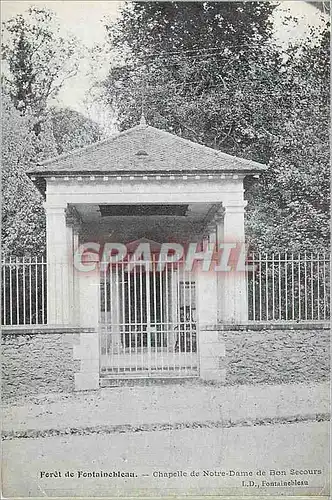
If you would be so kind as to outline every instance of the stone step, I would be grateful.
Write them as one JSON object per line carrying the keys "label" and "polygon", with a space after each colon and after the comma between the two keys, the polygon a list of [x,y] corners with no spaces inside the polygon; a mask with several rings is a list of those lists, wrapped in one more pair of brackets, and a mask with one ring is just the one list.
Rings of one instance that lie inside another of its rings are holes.
{"label": "stone step", "polygon": [[165,376],[163,377],[159,375],[151,376],[144,376],[140,375],[132,376],[126,376],[124,375],[121,377],[100,376],[100,387],[104,388],[109,387],[120,387],[124,386],[129,387],[138,386],[161,385],[167,385],[176,384],[180,385],[186,382],[197,382],[198,379],[197,376],[185,376],[181,377],[177,376]]}

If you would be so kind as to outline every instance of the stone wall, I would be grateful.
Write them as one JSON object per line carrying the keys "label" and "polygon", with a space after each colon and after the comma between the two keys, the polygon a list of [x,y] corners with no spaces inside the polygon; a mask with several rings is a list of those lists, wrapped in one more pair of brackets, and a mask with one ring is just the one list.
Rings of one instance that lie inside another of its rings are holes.
{"label": "stone wall", "polygon": [[225,341],[226,347],[226,385],[266,383],[273,384],[323,381],[329,379],[330,369],[329,353],[330,349],[330,333],[328,329],[294,330],[270,330],[260,331],[229,331],[219,332],[219,339]]}
{"label": "stone wall", "polygon": [[[248,329],[239,331],[229,328],[222,330],[217,327],[210,329],[209,335],[215,334],[222,351],[212,348],[218,367],[213,365],[214,369],[220,370],[220,377],[205,377],[229,385],[240,385],[262,383],[272,384],[321,381],[328,380],[330,371],[329,360],[329,352],[330,334],[329,329],[268,329],[257,331]],[[72,392],[75,388],[75,378],[80,373],[87,376],[85,364],[92,361],[78,356],[78,350],[82,350],[82,333],[85,339],[87,331],[81,332],[50,333],[39,330],[32,333],[16,334],[5,333],[2,337],[2,394],[4,400],[30,395],[38,395],[51,392]],[[210,349],[206,355],[212,356]]]}
{"label": "stone wall", "polygon": [[3,399],[14,398],[28,395],[41,394],[51,392],[70,392],[74,390],[74,373],[79,371],[79,361],[73,361],[73,346],[79,343],[79,333],[41,333],[25,334],[2,334],[2,393]]}

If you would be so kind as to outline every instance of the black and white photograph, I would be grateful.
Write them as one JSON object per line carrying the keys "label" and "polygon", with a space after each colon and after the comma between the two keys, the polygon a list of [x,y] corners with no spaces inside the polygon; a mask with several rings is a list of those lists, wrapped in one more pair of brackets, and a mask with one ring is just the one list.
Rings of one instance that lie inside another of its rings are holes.
{"label": "black and white photograph", "polygon": [[330,499],[330,312],[331,264],[330,237],[330,3],[326,1],[219,1],[3,0],[1,6],[1,184],[2,218],[1,232],[2,448],[2,498],[225,499]]}

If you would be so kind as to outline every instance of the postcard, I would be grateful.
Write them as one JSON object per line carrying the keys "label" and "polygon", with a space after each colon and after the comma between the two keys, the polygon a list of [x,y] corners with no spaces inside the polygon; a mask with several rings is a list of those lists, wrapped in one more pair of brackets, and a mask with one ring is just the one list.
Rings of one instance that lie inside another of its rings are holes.
{"label": "postcard", "polygon": [[330,351],[329,128],[330,4],[326,2],[219,1],[196,2],[7,0],[2,3],[2,276],[1,280],[2,368],[2,498],[267,498],[328,499],[330,494]]}

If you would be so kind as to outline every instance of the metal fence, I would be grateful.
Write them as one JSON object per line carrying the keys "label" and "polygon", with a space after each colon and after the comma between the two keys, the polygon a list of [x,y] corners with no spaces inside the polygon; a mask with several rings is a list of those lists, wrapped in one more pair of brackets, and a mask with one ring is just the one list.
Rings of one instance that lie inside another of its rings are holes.
{"label": "metal fence", "polygon": [[260,254],[251,254],[246,262],[253,269],[248,271],[247,287],[248,297],[248,314],[249,320],[256,321],[318,321],[328,320],[330,316],[330,254],[324,254],[270,254]]}
{"label": "metal fence", "polygon": [[2,262],[1,270],[2,274],[1,313],[1,317],[2,325],[22,325],[47,324],[46,286],[47,275],[46,260],[42,257],[29,258],[10,258]]}
{"label": "metal fence", "polygon": [[[248,317],[250,321],[258,322],[263,321],[322,321],[330,319],[330,254],[308,254],[251,254],[247,261],[249,268],[247,275]],[[1,304],[1,319],[2,325],[22,325],[47,324],[47,302],[46,298],[47,284],[47,266],[44,257],[12,258],[2,261]],[[153,314],[155,306],[164,300],[163,310],[167,311],[166,302],[170,296],[159,292],[160,286],[167,289],[169,276],[165,275],[160,278],[148,278],[152,291],[156,288],[155,293],[150,301],[149,306]],[[132,304],[135,297],[129,289],[125,292],[125,299],[130,303],[126,319],[120,322],[131,322],[135,314]],[[104,300],[108,285],[104,285],[105,275],[101,274],[101,312],[106,313]],[[128,287],[133,287],[134,280],[140,280],[129,275],[124,278],[128,280]],[[136,296],[137,306],[141,304],[142,296]],[[181,294],[188,297],[190,293],[185,290]],[[154,323],[161,321],[156,313]],[[142,286],[147,287],[147,282],[142,278]]]}

